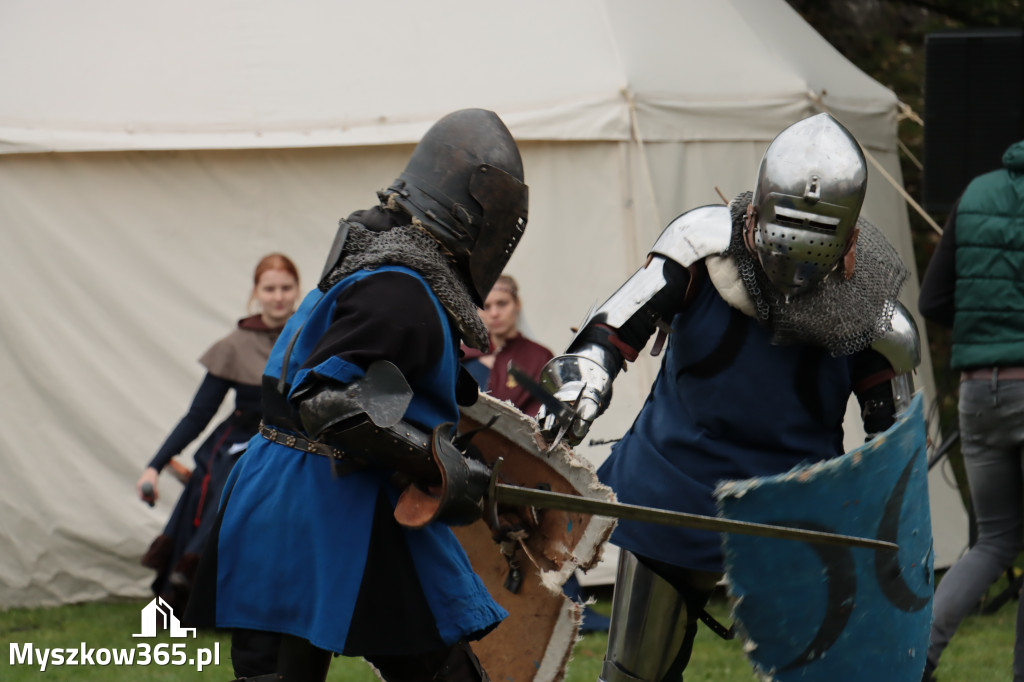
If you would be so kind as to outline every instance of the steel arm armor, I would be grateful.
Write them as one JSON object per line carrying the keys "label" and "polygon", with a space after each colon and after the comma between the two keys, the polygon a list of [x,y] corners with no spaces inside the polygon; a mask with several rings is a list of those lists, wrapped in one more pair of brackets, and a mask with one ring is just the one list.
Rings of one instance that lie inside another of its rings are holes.
{"label": "steel arm armor", "polygon": [[[606,410],[612,395],[612,383],[626,360],[634,360],[659,325],[665,327],[683,301],[689,277],[688,272],[676,263],[661,256],[653,256],[648,263],[623,284],[605,303],[591,312],[565,354],[554,358],[542,369],[540,383],[559,400],[573,407],[574,415],[570,424],[561,424],[567,441],[575,445],[582,441],[594,420]],[[545,426],[544,413],[538,413],[538,420]]]}
{"label": "steel arm armor", "polygon": [[913,373],[921,360],[920,336],[915,321],[905,306],[897,301],[891,320],[891,329],[872,344],[871,349],[885,360],[886,368],[865,380],[872,385],[857,391],[862,408],[862,416],[867,434],[871,436],[887,429],[909,406],[914,392]]}
{"label": "steel arm armor", "polygon": [[920,337],[916,323],[910,313],[903,304],[897,302],[891,321],[892,329],[873,343],[872,348],[887,358],[896,374],[892,380],[892,393],[898,416],[909,407],[914,390],[912,374],[921,361]]}
{"label": "steel arm armor", "polygon": [[[647,262],[604,303],[591,311],[565,353],[552,359],[541,372],[540,383],[564,403],[573,406],[575,414],[572,424],[566,426],[566,440],[577,445],[587,433],[592,422],[605,411],[611,399],[613,382],[625,361],[633,361],[658,328],[666,332],[673,317],[683,308],[691,279],[688,267],[707,256],[724,252],[728,246],[731,222],[727,207],[709,206],[692,210],[678,217],[667,226],[652,248]],[[537,418],[548,431],[552,426],[545,423],[546,411],[542,409]],[[660,350],[660,341],[651,352],[656,355]]]}

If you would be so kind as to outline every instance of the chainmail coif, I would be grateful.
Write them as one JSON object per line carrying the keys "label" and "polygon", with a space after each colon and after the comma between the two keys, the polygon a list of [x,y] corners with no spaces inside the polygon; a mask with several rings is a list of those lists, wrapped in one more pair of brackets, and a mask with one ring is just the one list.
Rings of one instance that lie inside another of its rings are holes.
{"label": "chainmail coif", "polygon": [[743,230],[747,207],[751,202],[753,192],[745,192],[731,201],[732,235],[727,254],[734,258],[747,291],[755,303],[759,318],[773,332],[773,342],[780,344],[802,343],[825,347],[833,357],[846,356],[870,347],[873,342],[891,330],[891,320],[900,290],[909,272],[897,253],[879,230],[862,218],[857,221],[860,231],[856,246],[856,262],[852,276],[846,280],[839,267],[811,290],[786,302],[783,295],[771,284],[755,256],[748,251],[743,240]]}
{"label": "chainmail coif", "polygon": [[489,348],[489,336],[466,284],[456,271],[436,240],[421,228],[414,225],[395,227],[382,231],[370,230],[357,223],[348,223],[349,230],[339,263],[319,282],[318,289],[326,292],[345,277],[360,270],[386,265],[403,265],[422,275],[449,315],[453,318],[464,341],[472,347],[484,351]]}

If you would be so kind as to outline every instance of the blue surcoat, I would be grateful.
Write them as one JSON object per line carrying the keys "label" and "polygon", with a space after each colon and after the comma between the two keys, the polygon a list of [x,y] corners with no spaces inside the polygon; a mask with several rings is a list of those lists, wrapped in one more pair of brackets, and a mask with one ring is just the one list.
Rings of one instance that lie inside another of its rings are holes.
{"label": "blue surcoat", "polygon": [[[648,397],[634,423],[599,469],[599,479],[613,488],[622,502],[716,516],[716,504],[711,493],[718,482],[785,472],[796,465],[843,454],[843,419],[852,389],[849,358],[834,358],[822,349],[801,345],[772,345],[770,332],[751,318],[730,307],[706,278],[684,311],[675,316],[662,364]],[[712,532],[622,521],[613,533],[612,542],[639,555],[691,569],[720,572],[723,568],[719,534]]]}
{"label": "blue surcoat", "polygon": [[[355,609],[366,564],[378,496],[385,496],[392,510],[400,492],[390,481],[390,471],[367,470],[334,477],[329,458],[296,450],[256,435],[231,475],[222,505],[222,521],[218,543],[217,626],[282,632],[300,637],[323,649],[354,656],[365,652],[345,651]],[[441,422],[457,422],[459,416],[455,396],[458,344],[443,308],[420,275],[402,266],[384,266],[351,274],[326,292],[311,291],[285,327],[269,358],[265,374],[278,380],[283,370],[290,395],[318,375],[346,384],[363,376],[363,368],[333,355],[310,369],[301,367],[330,325],[338,296],[355,282],[382,272],[402,272],[420,281],[429,293],[444,332],[444,353],[433,369],[411,383],[414,395],[404,419],[428,431]],[[448,526],[435,522],[420,530],[401,529],[440,638],[447,644],[473,638],[493,628],[508,613],[492,600]],[[399,608],[393,617],[404,618]]]}

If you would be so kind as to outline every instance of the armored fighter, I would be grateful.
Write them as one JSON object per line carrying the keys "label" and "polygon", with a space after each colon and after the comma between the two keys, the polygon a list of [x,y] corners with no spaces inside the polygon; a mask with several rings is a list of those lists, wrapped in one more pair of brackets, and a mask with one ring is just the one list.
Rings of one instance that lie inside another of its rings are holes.
{"label": "armored fighter", "polygon": [[[413,443],[396,424],[405,422],[428,434],[443,424],[458,421],[457,388],[459,341],[486,349],[488,337],[477,311],[523,234],[527,215],[527,192],[519,150],[501,119],[491,111],[466,108],[443,117],[426,132],[400,176],[379,195],[380,205],[351,214],[340,226],[318,287],[309,293],[273,348],[263,376],[264,422],[226,485],[217,537],[200,570],[216,586],[215,625],[248,631],[282,633],[282,643],[259,671],[235,671],[252,679],[323,682],[333,654],[365,657],[385,680],[411,682],[440,679],[473,682],[488,679],[468,643],[493,629],[507,614],[487,592],[446,523],[419,517],[416,531],[399,523],[394,516],[404,477],[437,471],[429,461],[430,443]],[[198,613],[195,622],[211,619]]]}
{"label": "armored fighter", "polygon": [[[771,142],[761,162],[753,190],[736,197],[728,206],[698,207],[672,220],[652,247],[645,264],[586,319],[565,353],[548,362],[540,382],[570,410],[543,409],[537,417],[549,438],[579,443],[610,402],[614,377],[656,336],[651,353],[665,352],[660,371],[638,417],[597,473],[622,501],[714,516],[716,483],[784,472],[797,465],[843,454],[843,418],[851,392],[857,396],[868,437],[885,431],[910,404],[913,371],[920,359],[919,341],[913,320],[896,298],[908,271],[880,231],[860,217],[867,177],[864,155],[852,135],[829,114],[818,114],[788,127]],[[609,641],[601,676],[602,682],[679,681],[690,657],[698,617],[724,569],[718,533],[621,521],[611,540],[621,548]]]}

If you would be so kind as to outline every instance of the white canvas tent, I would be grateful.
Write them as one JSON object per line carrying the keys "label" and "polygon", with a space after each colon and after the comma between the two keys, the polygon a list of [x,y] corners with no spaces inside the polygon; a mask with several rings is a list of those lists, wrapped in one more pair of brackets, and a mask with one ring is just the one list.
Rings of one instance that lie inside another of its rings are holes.
{"label": "white canvas tent", "polygon": [[[520,143],[531,193],[529,230],[507,270],[519,278],[529,327],[537,339],[558,352],[591,304],[607,296],[635,269],[667,221],[684,210],[750,189],[762,151],[779,129],[826,106],[897,179],[896,96],[846,61],[780,0],[528,0],[499,4],[458,0],[392,3],[258,0],[244,3],[134,0],[10,0],[0,5],[0,273],[0,381],[4,423],[0,435],[0,608],[146,594],[151,575],[137,560],[166,520],[178,490],[164,475],[160,503],[151,510],[136,500],[132,484],[187,405],[203,371],[195,359],[244,314],[252,268],[260,255],[279,249],[298,262],[307,288],[315,283],[338,218],[374,203],[374,192],[401,171],[414,143],[433,121],[452,110],[473,105],[498,111]],[[864,215],[883,229],[913,268],[906,208],[896,190],[872,171]],[[614,406],[593,430],[594,438],[618,438],[639,408],[657,366],[647,358],[618,381]],[[939,557],[956,558],[966,533],[956,500],[933,485]],[[932,394],[931,365],[926,355],[917,379]],[[917,271],[904,291],[904,302],[916,310]],[[607,448],[582,448],[597,461]]]}

